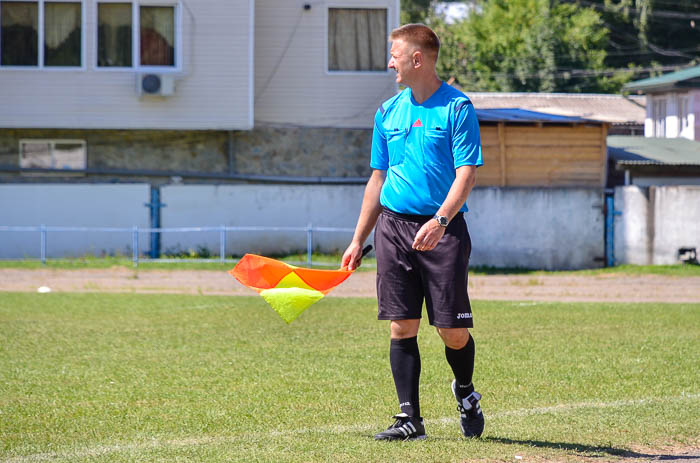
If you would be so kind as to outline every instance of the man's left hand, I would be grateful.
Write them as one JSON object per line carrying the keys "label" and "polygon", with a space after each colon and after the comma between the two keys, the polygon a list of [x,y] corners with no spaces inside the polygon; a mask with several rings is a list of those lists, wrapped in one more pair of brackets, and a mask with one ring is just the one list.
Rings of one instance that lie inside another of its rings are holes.
{"label": "man's left hand", "polygon": [[420,229],[416,235],[411,248],[421,251],[429,251],[435,248],[445,232],[445,228],[439,225],[436,219],[430,219]]}

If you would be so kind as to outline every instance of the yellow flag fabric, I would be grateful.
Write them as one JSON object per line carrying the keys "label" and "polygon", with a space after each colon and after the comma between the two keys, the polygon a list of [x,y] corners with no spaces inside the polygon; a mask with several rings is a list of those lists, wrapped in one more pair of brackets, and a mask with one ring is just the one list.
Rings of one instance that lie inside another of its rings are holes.
{"label": "yellow flag fabric", "polygon": [[263,298],[281,317],[286,323],[290,323],[294,320],[309,307],[350,276],[353,272],[345,269],[335,270],[319,270],[296,267],[277,260],[247,253],[229,273],[244,285],[258,292]]}
{"label": "yellow flag fabric", "polygon": [[313,304],[325,296],[319,291],[300,288],[274,288],[261,291],[260,294],[263,298],[282,318],[285,322],[290,323],[294,320],[304,311]]}

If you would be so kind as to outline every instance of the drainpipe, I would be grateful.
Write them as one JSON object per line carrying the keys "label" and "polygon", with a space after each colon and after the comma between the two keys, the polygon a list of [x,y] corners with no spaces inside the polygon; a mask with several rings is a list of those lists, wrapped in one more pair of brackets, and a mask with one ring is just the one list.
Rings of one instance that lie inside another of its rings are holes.
{"label": "drainpipe", "polygon": [[605,197],[605,226],[606,266],[611,267],[615,266],[614,243],[614,217],[622,214],[622,212],[614,209],[614,190],[611,192],[606,192]]}
{"label": "drainpipe", "polygon": [[[151,185],[150,196],[151,202],[143,204],[150,209],[150,229],[159,229],[161,226],[161,208],[167,205],[160,202],[160,190],[158,186]],[[150,238],[150,256],[152,259],[156,259],[160,257],[161,245],[161,232],[151,231]]]}

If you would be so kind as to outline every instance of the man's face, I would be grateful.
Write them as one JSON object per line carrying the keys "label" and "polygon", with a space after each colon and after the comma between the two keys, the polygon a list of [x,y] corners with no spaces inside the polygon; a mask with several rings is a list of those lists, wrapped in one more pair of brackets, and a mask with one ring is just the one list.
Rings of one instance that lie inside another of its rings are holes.
{"label": "man's face", "polygon": [[413,61],[413,48],[403,40],[397,39],[392,42],[391,51],[390,49],[391,58],[388,64],[388,68],[396,71],[396,82],[406,86],[410,86],[411,77],[414,70]]}

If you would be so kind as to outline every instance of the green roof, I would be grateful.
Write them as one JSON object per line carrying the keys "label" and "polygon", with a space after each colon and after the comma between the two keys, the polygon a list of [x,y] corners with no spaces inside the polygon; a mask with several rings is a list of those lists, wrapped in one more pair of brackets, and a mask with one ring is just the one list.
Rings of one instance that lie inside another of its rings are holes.
{"label": "green roof", "polygon": [[686,166],[695,165],[700,166],[700,142],[681,138],[658,138],[635,136],[612,135],[607,137],[607,142],[609,157],[621,165],[665,165]]}
{"label": "green roof", "polygon": [[636,91],[655,90],[662,90],[674,88],[695,88],[700,87],[700,66],[693,67],[651,78],[630,82],[624,86],[624,90]]}

